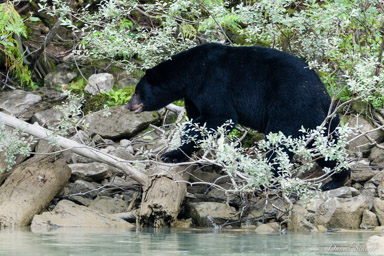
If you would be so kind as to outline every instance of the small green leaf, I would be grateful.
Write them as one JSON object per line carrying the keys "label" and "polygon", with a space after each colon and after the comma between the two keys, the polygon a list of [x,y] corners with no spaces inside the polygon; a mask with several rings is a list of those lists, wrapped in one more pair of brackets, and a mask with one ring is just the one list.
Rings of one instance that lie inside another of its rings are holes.
{"label": "small green leaf", "polygon": [[41,21],[40,18],[36,17],[30,17],[30,21],[34,22]]}

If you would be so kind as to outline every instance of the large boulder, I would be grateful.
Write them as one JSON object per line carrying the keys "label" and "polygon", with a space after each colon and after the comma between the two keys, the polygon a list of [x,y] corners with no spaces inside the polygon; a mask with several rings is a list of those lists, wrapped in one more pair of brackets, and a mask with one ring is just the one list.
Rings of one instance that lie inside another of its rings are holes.
{"label": "large boulder", "polygon": [[223,203],[211,202],[197,202],[195,203],[191,203],[189,204],[191,211],[191,216],[195,225],[200,226],[218,226],[230,220],[234,221],[237,220],[235,208],[227,205]]}
{"label": "large boulder", "polygon": [[31,120],[33,123],[36,122],[40,125],[42,126],[49,127],[53,127],[57,125],[64,116],[62,112],[60,110],[53,108],[44,110],[38,112],[33,115]]}
{"label": "large boulder", "polygon": [[255,230],[256,233],[261,234],[269,234],[278,233],[280,229],[280,227],[279,223],[275,222],[270,222],[272,223],[263,224],[259,225]]}
{"label": "large boulder", "polygon": [[99,192],[97,188],[99,187],[98,184],[97,184],[82,180],[77,180],[73,183],[69,183],[66,187],[70,196],[80,196],[91,199],[95,198],[98,194]]}
{"label": "large boulder", "polygon": [[60,67],[57,71],[53,71],[47,74],[44,79],[44,85],[47,87],[54,88],[59,87],[63,88],[68,87],[69,83],[74,79],[77,77],[77,73],[72,71],[70,71],[68,67],[64,67],[61,69]]}
{"label": "large boulder", "polygon": [[291,217],[289,221],[288,222],[288,229],[293,231],[318,232],[318,229],[311,223],[307,220],[308,211],[303,207],[297,204],[293,206]]}
{"label": "large boulder", "polygon": [[384,255],[384,238],[383,236],[379,236],[375,235],[370,237],[369,238],[366,244],[366,251],[367,251],[369,255]]}
{"label": "large boulder", "polygon": [[104,110],[103,110],[89,114],[85,117],[85,123],[89,124],[87,131],[91,134],[98,134],[104,138],[111,139],[116,139],[132,137],[134,135],[147,128],[149,124],[154,122],[158,120],[158,115],[154,112],[143,112],[139,114],[135,114],[129,111],[122,106],[115,107],[110,107],[110,115],[106,116]]}
{"label": "large boulder", "polygon": [[369,201],[362,195],[350,198],[338,198],[334,197],[326,200],[320,204],[316,212],[314,217],[314,221],[316,225],[322,225],[328,228],[338,228],[355,229],[359,229],[361,222],[362,217],[364,210],[369,209]]}
{"label": "large boulder", "polygon": [[381,147],[379,147],[377,146],[373,147],[369,156],[369,160],[371,161],[371,165],[376,166],[384,166],[384,150],[382,147],[384,147],[384,143],[382,143],[378,145]]}
{"label": "large boulder", "polygon": [[351,169],[352,169],[351,174],[351,178],[353,182],[363,183],[369,180],[381,171],[377,170],[374,170],[369,164],[369,159],[363,159],[353,165]]}
{"label": "large boulder", "polygon": [[32,160],[25,162],[16,168],[0,188],[0,226],[25,226],[29,225],[34,215],[40,213],[64,187],[70,177],[70,170],[63,159],[53,162],[52,159],[33,162]]}
{"label": "large boulder", "polygon": [[360,225],[360,228],[365,229],[372,229],[380,225],[379,224],[376,214],[372,212],[367,209],[365,209],[363,213],[362,221]]}
{"label": "large boulder", "polygon": [[92,201],[91,201],[88,207],[97,211],[109,214],[113,214],[126,212],[128,208],[129,204],[130,203],[126,201],[118,198],[103,197],[99,197]]}
{"label": "large boulder", "polygon": [[[371,143],[369,139],[365,136],[362,136],[352,141],[349,145],[349,150],[360,156],[367,154],[371,148]],[[370,123],[361,116],[344,116],[343,119],[347,122],[348,122],[350,127],[358,127],[360,132],[365,133],[363,132],[368,132],[375,129]],[[376,130],[376,131],[368,133],[367,135],[375,141],[381,143],[384,137],[383,134],[380,130]],[[353,135],[348,139],[351,139],[359,135]]]}
{"label": "large boulder", "polygon": [[373,208],[379,220],[380,224],[380,225],[384,226],[384,200],[377,198],[376,197],[373,201]]}
{"label": "large boulder", "polygon": [[135,226],[121,219],[112,216],[108,214],[102,213],[92,209],[86,208],[88,207],[78,205],[70,201],[66,200],[61,200],[56,206],[53,211],[49,212],[45,212],[40,215],[36,215],[33,219],[31,224],[32,228],[45,227],[84,227],[123,228],[131,228]]}
{"label": "large boulder", "polygon": [[124,173],[122,171],[114,167],[112,167],[106,164],[95,162],[91,163],[81,163],[69,164],[69,168],[71,168],[72,174],[71,180],[76,180],[81,179],[83,180],[92,182],[93,181],[99,182],[105,179],[110,177],[114,174],[119,174],[120,176]]}
{"label": "large boulder", "polygon": [[97,74],[94,74],[89,77],[87,86],[84,89],[84,91],[93,95],[95,95],[109,91],[113,89],[114,82],[114,78],[112,74],[106,73],[101,73]]}
{"label": "large boulder", "polygon": [[29,120],[33,114],[30,110],[33,106],[41,101],[42,97],[38,95],[28,92],[21,90],[13,90],[11,91],[0,92],[0,109],[4,110],[6,114],[11,114],[14,116],[23,120]]}

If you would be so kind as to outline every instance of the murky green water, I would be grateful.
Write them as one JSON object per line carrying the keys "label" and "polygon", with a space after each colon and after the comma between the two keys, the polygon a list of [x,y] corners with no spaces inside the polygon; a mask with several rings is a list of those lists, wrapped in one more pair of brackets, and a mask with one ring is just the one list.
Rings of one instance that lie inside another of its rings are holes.
{"label": "murky green water", "polygon": [[144,229],[139,231],[135,230],[121,230],[111,229],[107,230],[95,229],[59,229],[48,231],[42,231],[14,230],[6,229],[0,231],[0,254],[9,256],[18,255],[24,256],[43,255],[66,255],[149,255],[218,255],[222,256],[231,255],[351,255],[367,255],[365,244],[368,238],[375,234],[366,232],[340,233],[290,233],[282,235],[261,235],[251,231],[221,230],[206,229],[202,230],[184,229]]}

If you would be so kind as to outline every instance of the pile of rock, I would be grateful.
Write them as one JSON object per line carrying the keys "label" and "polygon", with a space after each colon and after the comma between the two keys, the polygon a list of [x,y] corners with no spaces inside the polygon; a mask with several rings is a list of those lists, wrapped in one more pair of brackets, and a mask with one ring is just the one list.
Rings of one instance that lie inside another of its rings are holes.
{"label": "pile of rock", "polygon": [[[315,232],[338,228],[349,229],[374,229],[380,231],[384,231],[384,178],[382,170],[384,163],[384,135],[379,129],[369,134],[369,140],[364,135],[350,144],[350,149],[361,160],[355,163],[351,180],[348,186],[324,193],[308,202],[299,200],[292,205],[281,198],[253,198],[247,201],[235,195],[229,195],[207,184],[214,182],[224,188],[230,188],[230,180],[223,178],[220,168],[210,166],[193,170],[190,174],[190,182],[201,182],[199,185],[188,186],[188,193],[175,226],[188,227],[192,225],[199,226],[232,226],[256,229],[260,233],[277,232],[286,227],[291,230]],[[43,140],[35,145],[33,158],[18,157],[17,161],[18,165],[10,172],[0,174],[0,221],[1,225],[29,225],[31,222],[34,227],[47,226],[116,226],[132,227],[124,219],[135,223],[135,212],[140,206],[142,192],[141,186],[118,169],[86,158],[67,151],[51,154],[59,149]],[[162,135],[160,129],[147,129],[150,125],[160,121],[160,116],[154,112],[146,112],[136,115],[120,107],[112,107],[108,116],[103,110],[85,115],[85,122],[89,124],[86,131],[79,131],[71,138],[85,144],[98,148],[103,152],[117,156],[134,164],[137,169],[149,174],[153,166],[150,161],[141,161],[149,157],[158,157],[165,149],[167,141]],[[62,93],[46,87],[35,92],[27,92],[19,90],[2,92],[0,96],[0,109],[19,118],[45,126],[54,126],[62,117],[60,112],[52,107],[61,103],[65,97]],[[106,91],[113,82],[113,75],[103,74],[89,80],[94,82],[88,84],[87,91],[93,94]],[[352,126],[359,124],[363,133],[374,128],[363,118],[347,117]],[[73,78],[73,74],[60,74],[51,74],[52,80],[56,77],[65,86]],[[372,148],[372,138],[378,145]],[[0,163],[4,156],[0,154]]]}

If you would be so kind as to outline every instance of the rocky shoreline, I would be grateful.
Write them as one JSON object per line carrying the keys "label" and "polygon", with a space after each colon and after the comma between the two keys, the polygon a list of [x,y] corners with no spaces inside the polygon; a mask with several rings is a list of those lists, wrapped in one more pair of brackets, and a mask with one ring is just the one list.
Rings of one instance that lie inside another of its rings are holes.
{"label": "rocky shoreline", "polygon": [[[369,138],[362,136],[349,145],[357,160],[354,165],[351,178],[345,187],[323,193],[309,202],[293,199],[289,202],[280,197],[262,198],[256,196],[246,200],[235,195],[227,195],[222,191],[212,187],[208,184],[218,180],[217,184],[225,188],[230,186],[228,179],[217,179],[222,175],[220,168],[209,166],[193,168],[188,173],[191,186],[187,186],[187,193],[177,220],[172,223],[174,227],[237,227],[254,229],[259,233],[280,232],[285,229],[294,231],[321,232],[337,229],[384,231],[384,178],[382,169],[384,165],[384,134],[380,129],[369,133]],[[71,226],[80,227],[96,226],[105,227],[135,227],[136,217],[143,197],[141,185],[117,168],[91,160],[67,150],[62,151],[57,147],[41,140],[35,144],[33,154],[28,158],[19,156],[15,167],[9,172],[0,173],[0,226],[65,227]],[[172,119],[163,112],[134,114],[121,107],[110,107],[110,113],[107,117],[102,110],[86,115],[87,130],[74,131],[72,139],[97,148],[102,152],[116,156],[129,162],[149,176],[157,166],[146,159],[160,155],[166,149],[167,141],[155,124],[166,123]],[[62,118],[60,112],[53,107],[60,104],[66,98],[61,92],[47,87],[43,87],[34,92],[28,92],[20,90],[6,91],[0,93],[0,110],[31,123],[37,122],[42,126],[54,126]],[[75,76],[57,71],[49,75],[53,87],[68,84]],[[373,130],[373,126],[363,117],[343,116],[344,120],[348,120],[351,125],[360,125],[362,132]],[[105,79],[98,77],[96,86],[87,89],[90,94],[104,91],[111,85],[110,78],[114,76],[108,73]],[[0,164],[4,169],[4,156],[0,153]],[[373,147],[372,139],[378,144]],[[56,151],[60,153],[50,154]]]}

